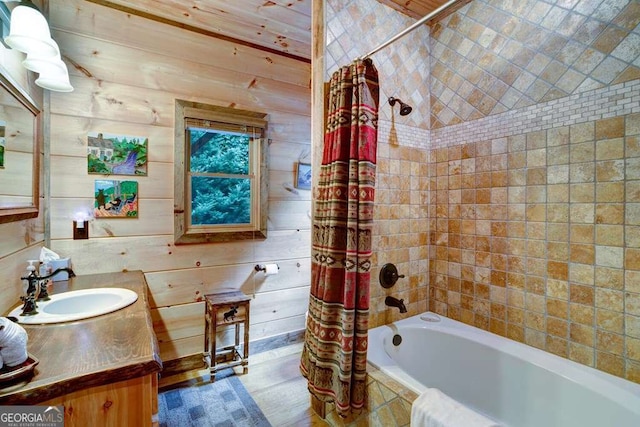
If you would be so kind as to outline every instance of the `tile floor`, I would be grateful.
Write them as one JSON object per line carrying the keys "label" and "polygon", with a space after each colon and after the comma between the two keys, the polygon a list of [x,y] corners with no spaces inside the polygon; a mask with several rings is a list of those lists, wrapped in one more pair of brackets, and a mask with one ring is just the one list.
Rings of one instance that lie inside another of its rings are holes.
{"label": "tile floor", "polygon": [[[273,426],[326,426],[330,425],[315,414],[310,407],[309,393],[306,388],[306,381],[299,372],[298,365],[303,344],[296,344],[250,356],[249,373],[245,375],[241,374],[242,370],[237,368],[236,373],[247,390]],[[159,387],[162,388],[175,383],[198,377],[209,377],[208,369],[193,371],[160,379]]]}
{"label": "tile floor", "polygon": [[[373,368],[369,368],[369,411],[351,419],[340,419],[334,411],[328,413],[325,420],[315,414],[311,408],[306,379],[301,376],[298,366],[303,344],[295,344],[250,356],[249,374],[241,375],[241,368],[236,371],[243,384],[269,421],[274,427],[303,426],[377,426],[385,427],[409,426],[411,402],[418,397]],[[160,379],[160,388],[196,377],[208,377],[208,370],[199,370]]]}

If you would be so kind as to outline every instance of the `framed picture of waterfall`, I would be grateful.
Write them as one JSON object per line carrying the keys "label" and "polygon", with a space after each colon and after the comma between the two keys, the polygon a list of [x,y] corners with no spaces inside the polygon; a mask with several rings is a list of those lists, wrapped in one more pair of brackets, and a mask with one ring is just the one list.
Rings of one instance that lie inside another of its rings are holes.
{"label": "framed picture of waterfall", "polygon": [[138,181],[99,180],[95,180],[94,202],[94,218],[138,218]]}
{"label": "framed picture of waterfall", "polygon": [[87,139],[87,170],[89,174],[118,175],[126,175],[147,176],[147,157],[148,137],[118,135],[99,132],[89,132]]}

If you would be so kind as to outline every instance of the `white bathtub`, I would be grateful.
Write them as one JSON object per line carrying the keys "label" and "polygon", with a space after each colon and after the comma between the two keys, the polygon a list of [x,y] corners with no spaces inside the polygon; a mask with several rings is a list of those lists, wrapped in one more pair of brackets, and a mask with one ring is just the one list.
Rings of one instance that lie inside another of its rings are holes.
{"label": "white bathtub", "polygon": [[[395,323],[369,330],[368,362],[419,394],[430,387],[439,389],[450,397],[505,426],[514,427],[640,427],[640,385],[456,321],[440,316],[440,322],[425,322],[421,317],[439,317],[431,313],[425,313]],[[402,343],[395,347],[391,341],[396,333],[402,337]]]}

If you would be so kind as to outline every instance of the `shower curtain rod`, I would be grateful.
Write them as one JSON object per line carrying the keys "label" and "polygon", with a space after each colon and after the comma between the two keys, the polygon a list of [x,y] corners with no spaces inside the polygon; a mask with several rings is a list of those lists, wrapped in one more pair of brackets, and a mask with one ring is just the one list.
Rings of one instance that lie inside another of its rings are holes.
{"label": "shower curtain rod", "polygon": [[402,31],[397,34],[378,46],[363,57],[357,59],[364,59],[369,57],[374,54],[398,40],[414,30],[432,18],[436,15],[441,12],[460,0],[451,0],[429,13],[409,27]]}

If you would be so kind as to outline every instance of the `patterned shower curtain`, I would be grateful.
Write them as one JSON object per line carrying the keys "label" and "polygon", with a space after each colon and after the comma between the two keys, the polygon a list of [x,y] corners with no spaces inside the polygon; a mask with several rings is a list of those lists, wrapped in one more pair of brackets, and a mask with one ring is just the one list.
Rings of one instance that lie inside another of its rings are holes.
{"label": "patterned shower curtain", "polygon": [[313,220],[311,289],[305,341],[300,366],[302,374],[307,378],[309,391],[321,401],[334,402],[339,415],[346,416],[352,411],[363,408],[366,401],[366,369],[372,234],[379,92],[378,73],[370,59],[355,61],[335,72],[330,82],[327,122],[324,138],[324,147]]}

